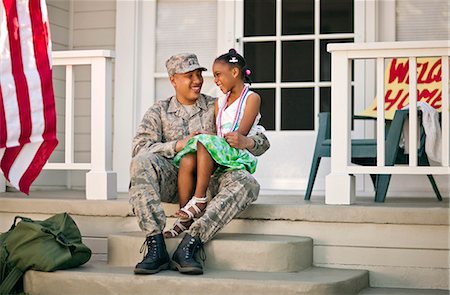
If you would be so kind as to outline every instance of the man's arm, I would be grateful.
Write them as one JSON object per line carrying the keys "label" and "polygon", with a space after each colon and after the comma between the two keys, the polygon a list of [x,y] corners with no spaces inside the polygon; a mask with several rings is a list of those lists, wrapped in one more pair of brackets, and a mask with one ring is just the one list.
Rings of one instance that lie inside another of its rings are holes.
{"label": "man's arm", "polygon": [[176,148],[177,140],[166,142],[162,142],[162,128],[160,112],[160,107],[154,106],[147,111],[138,127],[137,132],[133,140],[132,158],[136,155],[141,151],[145,150],[157,154],[159,154],[167,158],[173,158],[176,153],[175,148]]}
{"label": "man's arm", "polygon": [[247,137],[237,132],[231,132],[224,135],[225,138],[231,147],[242,149],[247,149],[251,153],[256,156],[260,156],[269,149],[270,145],[269,141],[266,136],[262,133],[258,133],[255,135]]}

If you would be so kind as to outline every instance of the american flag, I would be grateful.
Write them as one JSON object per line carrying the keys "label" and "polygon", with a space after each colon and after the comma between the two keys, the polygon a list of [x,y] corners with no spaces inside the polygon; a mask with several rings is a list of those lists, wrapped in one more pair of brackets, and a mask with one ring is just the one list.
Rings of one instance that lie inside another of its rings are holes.
{"label": "american flag", "polygon": [[30,185],[36,178],[58,143],[56,136],[56,118],[54,98],[52,83],[51,56],[51,46],[49,30],[49,25],[45,0],[0,0],[0,167],[7,180],[15,187],[28,195]]}

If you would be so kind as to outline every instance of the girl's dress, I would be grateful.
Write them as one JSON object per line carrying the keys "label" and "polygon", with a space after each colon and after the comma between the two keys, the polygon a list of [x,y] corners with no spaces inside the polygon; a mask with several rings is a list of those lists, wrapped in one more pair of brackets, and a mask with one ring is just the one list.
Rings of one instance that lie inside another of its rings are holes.
{"label": "girl's dress", "polygon": [[[174,163],[178,168],[181,158],[188,153],[195,153],[197,150],[197,142],[201,142],[208,151],[215,162],[219,165],[216,172],[220,172],[234,170],[246,170],[253,174],[256,170],[257,158],[247,150],[239,149],[231,147],[224,138],[223,135],[229,132],[237,131],[243,116],[248,96],[253,93],[246,85],[241,94],[239,99],[235,100],[229,107],[227,104],[229,94],[223,98],[219,98],[218,104],[219,108],[216,120],[217,135],[201,134],[189,139],[185,146],[174,158]],[[257,126],[261,117],[259,112],[247,136],[255,135],[258,132],[264,132],[263,126]]]}

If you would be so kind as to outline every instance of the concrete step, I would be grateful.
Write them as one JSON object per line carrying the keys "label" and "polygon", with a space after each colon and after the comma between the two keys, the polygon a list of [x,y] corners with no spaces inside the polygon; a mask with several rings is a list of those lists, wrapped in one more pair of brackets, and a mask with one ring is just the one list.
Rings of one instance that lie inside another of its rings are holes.
{"label": "concrete step", "polygon": [[157,295],[162,294],[193,294],[200,295],[204,294],[213,295],[217,294],[250,295],[266,295],[280,294],[284,295],[299,294],[312,294],[316,295],[337,294],[343,294],[348,295],[357,294],[363,289],[368,287],[368,271],[354,270],[333,269],[312,267],[300,272],[290,273],[245,272],[217,270],[207,270],[204,275],[194,276],[182,275],[175,271],[169,270],[153,275],[133,275],[133,267],[114,267],[97,261],[78,268],[50,273],[45,272],[29,271],[25,274],[24,283],[25,292],[35,295],[59,295],[63,293],[67,295],[75,294],[92,295],[134,294],[132,295],[147,294]]}
{"label": "concrete step", "polygon": [[448,295],[450,294],[449,290],[443,290],[421,289],[415,289],[389,288],[366,288],[357,295]]}
{"label": "concrete step", "polygon": [[[206,256],[205,269],[214,269],[244,271],[279,272],[296,272],[311,266],[313,257],[313,242],[311,238],[307,237],[276,235],[234,234],[219,233],[214,239],[205,244],[204,248]],[[113,266],[135,266],[137,262],[142,260],[143,255],[139,251],[145,239],[145,235],[141,232],[118,234],[109,236],[108,241],[108,263]],[[178,237],[171,239],[166,239],[166,246],[171,257],[182,238]]]}

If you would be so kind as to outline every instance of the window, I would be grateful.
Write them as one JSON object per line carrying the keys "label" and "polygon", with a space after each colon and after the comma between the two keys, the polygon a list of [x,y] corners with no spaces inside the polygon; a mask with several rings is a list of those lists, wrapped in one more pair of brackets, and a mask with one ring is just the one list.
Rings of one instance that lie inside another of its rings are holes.
{"label": "window", "polygon": [[252,72],[253,83],[252,88],[260,94],[262,99],[262,104],[261,108],[262,118],[261,122],[267,130],[284,131],[293,130],[314,130],[316,114],[321,111],[330,109],[331,90],[331,56],[326,50],[327,43],[348,42],[354,42],[354,4],[352,0],[244,0],[239,9],[243,9],[243,20],[237,20],[237,39]]}

